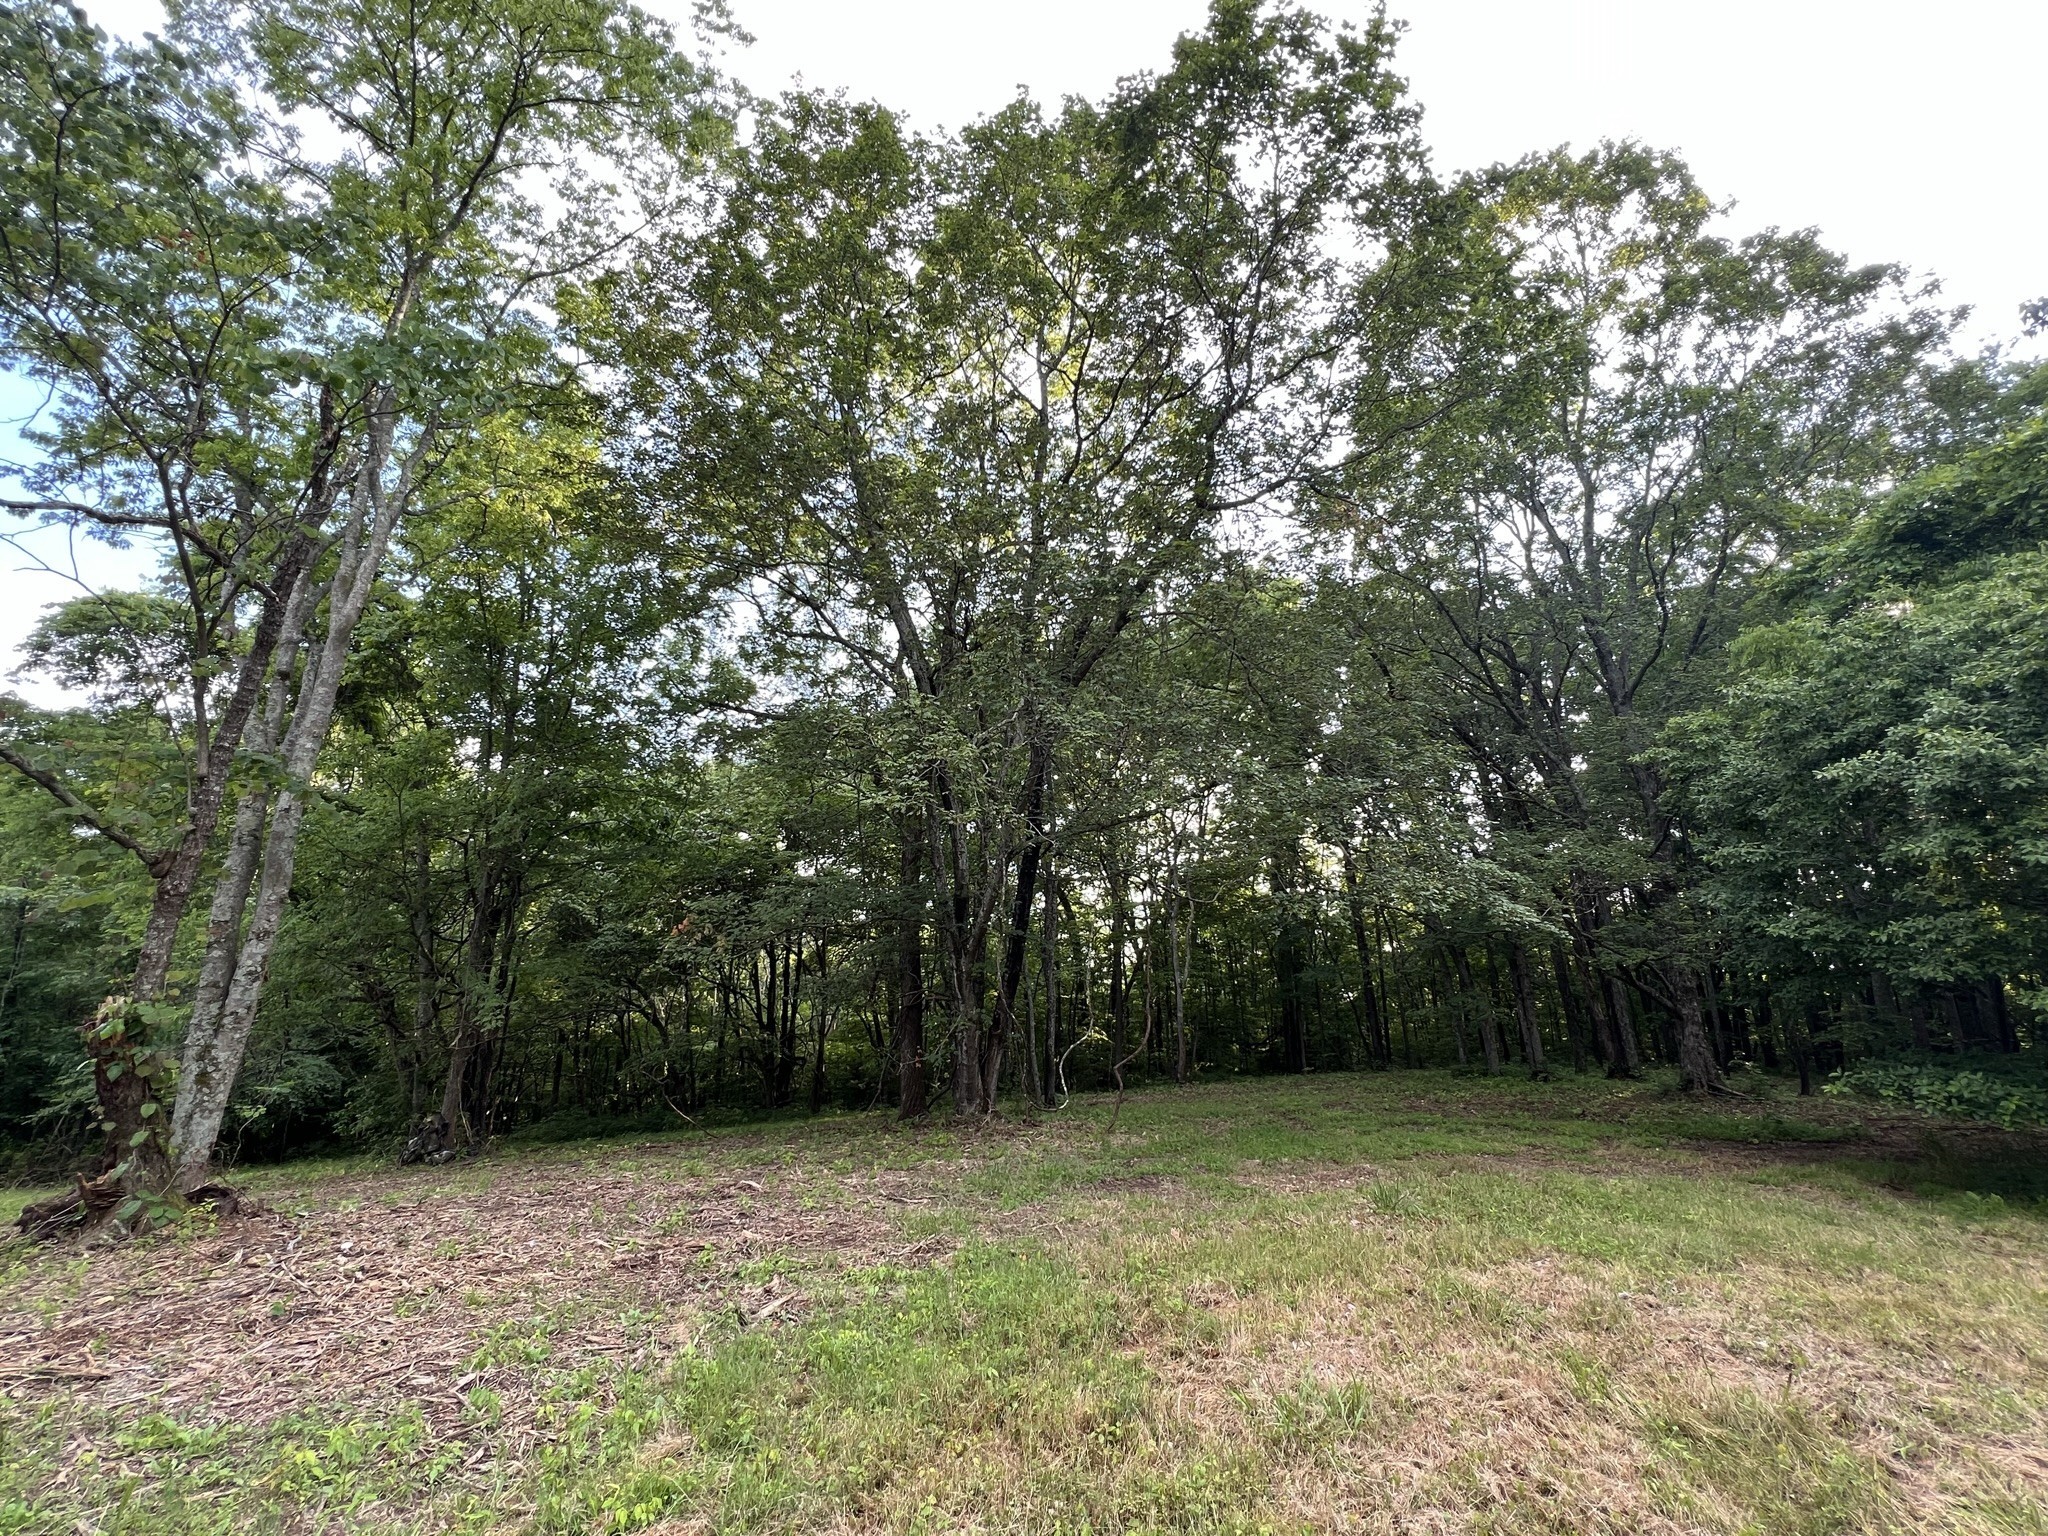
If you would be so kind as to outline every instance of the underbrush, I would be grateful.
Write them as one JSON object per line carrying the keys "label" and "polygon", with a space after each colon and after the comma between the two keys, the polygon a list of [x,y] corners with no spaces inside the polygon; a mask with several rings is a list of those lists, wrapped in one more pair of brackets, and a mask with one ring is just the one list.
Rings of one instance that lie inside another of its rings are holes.
{"label": "underbrush", "polygon": [[1973,1057],[1860,1063],[1835,1072],[1824,1087],[1824,1093],[1909,1106],[1927,1114],[1999,1125],[2004,1128],[2048,1126],[2048,1073],[2033,1063],[2008,1057]]}

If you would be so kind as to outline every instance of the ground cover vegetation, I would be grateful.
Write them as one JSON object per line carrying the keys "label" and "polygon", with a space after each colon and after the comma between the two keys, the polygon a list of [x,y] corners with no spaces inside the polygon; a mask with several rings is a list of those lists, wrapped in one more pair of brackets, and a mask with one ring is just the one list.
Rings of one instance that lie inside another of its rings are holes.
{"label": "ground cover vegetation", "polygon": [[1744,1075],[1745,1099],[1698,1104],[1661,1068],[1637,1083],[1589,1075],[1549,1084],[1439,1070],[1266,1078],[1075,1097],[1062,1112],[898,1122],[887,1109],[523,1148],[412,1170],[363,1156],[251,1171],[243,1186],[268,1208],[92,1248],[27,1245],[8,1254],[0,1422],[0,1529],[11,1531],[953,1531],[2038,1532],[2048,1525],[2048,1431],[2040,1133],[1949,1125]]}
{"label": "ground cover vegetation", "polygon": [[[527,1519],[545,1528],[802,1522],[855,1506],[886,1527],[953,1529],[970,1499],[1027,1529],[1443,1519],[1517,1528],[2039,1529],[2032,1218],[1871,1192],[1867,1175],[2030,1200],[2048,994],[2048,373],[1955,348],[1958,314],[1895,268],[1852,266],[1808,230],[1741,234],[1676,156],[1622,141],[1457,175],[1434,166],[1388,18],[1345,29],[1281,6],[1222,0],[1161,71],[1056,107],[1020,98],[951,133],[839,96],[750,97],[716,67],[734,25],[710,5],[685,37],[618,0],[180,3],[161,39],[116,44],[63,4],[0,13],[0,352],[41,398],[5,510],[162,554],[154,580],[50,608],[24,661],[74,702],[0,701],[0,1150],[31,1236],[142,1245],[12,1260],[37,1340],[151,1336],[186,1387],[53,1355],[10,1402],[6,1519],[171,1522]],[[441,1353],[362,1354],[427,1301],[369,1286],[336,1355],[282,1275],[303,1247],[346,1286],[430,1263],[445,1295],[499,1217],[538,1248],[424,1334]],[[1807,1394],[1777,1355],[1739,1380],[1634,1320],[1667,1281],[1697,1343],[1736,1315],[1775,1350],[1799,1301],[1838,1375]],[[1460,1438],[1409,1441],[1504,1351],[1529,1367],[1513,1479]],[[224,1392],[255,1338],[299,1349],[326,1404],[346,1377],[436,1389],[356,1416]],[[685,1194],[635,1193],[639,1153],[470,1162],[494,1141],[676,1131],[765,1122],[649,1154]],[[372,1163],[290,1176],[220,1171],[307,1153],[437,1165],[384,1232]],[[582,1177],[653,1258],[546,1242]],[[1197,1126],[1345,1173],[1277,1184]],[[80,1462],[97,1414],[149,1404],[121,1458]],[[1409,1341],[1343,1331],[1395,1294],[1426,1299]],[[1657,1139],[1776,1145],[1747,1159],[1655,1152]],[[1350,1457],[1367,1439],[1410,1471],[1368,1490]],[[912,1450],[944,1442],[960,1467],[912,1477]],[[2010,1162],[1995,1190],[1958,1146]]]}

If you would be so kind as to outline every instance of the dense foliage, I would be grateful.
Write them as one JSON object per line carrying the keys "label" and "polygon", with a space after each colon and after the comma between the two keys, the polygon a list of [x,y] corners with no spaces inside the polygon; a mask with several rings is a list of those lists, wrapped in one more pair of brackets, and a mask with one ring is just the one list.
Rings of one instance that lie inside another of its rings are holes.
{"label": "dense foliage", "polygon": [[1953,314],[1798,231],[1738,237],[1678,159],[1624,143],[1442,177],[1392,64],[1397,31],[1224,0],[1163,72],[1051,112],[1021,99],[955,135],[913,132],[887,107],[805,94],[745,102],[617,0],[461,5],[188,5],[166,42],[122,49],[53,3],[0,18],[0,346],[51,394],[13,510],[163,549],[160,582],[51,609],[24,664],[74,690],[70,709],[0,705],[0,1135],[48,1157],[105,1130],[124,1191],[189,1186],[215,1159],[338,1140],[435,1150],[525,1126],[883,1102],[973,1112],[1141,1078],[1428,1065],[1632,1075],[1661,1061],[1702,1092],[1758,1069],[2004,1119],[2034,1116],[2048,975],[2048,379],[1949,350]]}

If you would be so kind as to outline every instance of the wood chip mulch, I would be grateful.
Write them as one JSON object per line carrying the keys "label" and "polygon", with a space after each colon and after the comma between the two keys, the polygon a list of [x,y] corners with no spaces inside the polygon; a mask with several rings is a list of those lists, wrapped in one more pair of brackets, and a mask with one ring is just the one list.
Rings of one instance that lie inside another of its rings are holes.
{"label": "wood chip mulch", "polygon": [[771,1171],[723,1178],[683,1177],[658,1153],[629,1169],[569,1162],[505,1162],[323,1182],[304,1193],[316,1204],[295,1208],[290,1193],[265,1195],[272,1207],[222,1220],[208,1230],[46,1255],[0,1301],[0,1394],[18,1401],[56,1391],[129,1415],[163,1411],[258,1428],[313,1406],[368,1413],[415,1405],[438,1431],[455,1432],[478,1417],[477,1388],[494,1393],[491,1439],[499,1456],[531,1440],[542,1372],[652,1366],[688,1350],[713,1326],[781,1326],[804,1315],[806,1271],[852,1263],[934,1263],[951,1243],[906,1243],[901,1217],[925,1196],[866,1177],[810,1182],[802,1202]]}

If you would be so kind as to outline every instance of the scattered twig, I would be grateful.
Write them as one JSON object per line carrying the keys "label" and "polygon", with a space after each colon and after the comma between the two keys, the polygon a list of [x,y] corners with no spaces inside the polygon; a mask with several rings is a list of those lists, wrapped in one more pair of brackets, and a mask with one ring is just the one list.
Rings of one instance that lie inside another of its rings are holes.
{"label": "scattered twig", "polygon": [[112,1373],[102,1370],[56,1366],[0,1367],[0,1381],[53,1380],[101,1381],[112,1379]]}

